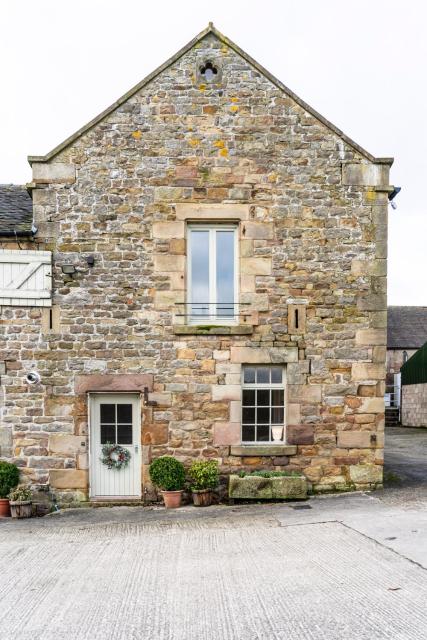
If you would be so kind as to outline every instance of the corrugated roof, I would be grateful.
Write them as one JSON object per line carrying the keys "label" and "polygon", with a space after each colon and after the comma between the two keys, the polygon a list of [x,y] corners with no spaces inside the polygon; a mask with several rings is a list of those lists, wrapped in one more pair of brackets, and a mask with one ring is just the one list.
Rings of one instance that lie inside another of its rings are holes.
{"label": "corrugated roof", "polygon": [[0,236],[2,232],[30,232],[32,224],[33,216],[32,200],[25,187],[20,185],[8,184],[10,185],[0,185]]}
{"label": "corrugated roof", "polygon": [[387,349],[418,349],[424,345],[427,341],[427,307],[415,306],[390,306],[388,309],[388,322]]}

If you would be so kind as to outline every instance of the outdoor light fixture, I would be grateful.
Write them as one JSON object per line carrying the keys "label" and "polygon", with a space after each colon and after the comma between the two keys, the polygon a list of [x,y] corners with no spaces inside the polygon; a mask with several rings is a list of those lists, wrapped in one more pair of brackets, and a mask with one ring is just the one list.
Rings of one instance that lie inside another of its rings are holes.
{"label": "outdoor light fixture", "polygon": [[61,265],[61,269],[64,274],[69,275],[73,275],[76,271],[76,269],[74,265],[72,264],[63,264],[65,265]]}
{"label": "outdoor light fixture", "polygon": [[391,205],[391,206],[394,210],[397,208],[397,204],[394,201],[394,199],[398,194],[401,190],[401,187],[395,187],[392,192],[391,191],[388,195],[388,199]]}

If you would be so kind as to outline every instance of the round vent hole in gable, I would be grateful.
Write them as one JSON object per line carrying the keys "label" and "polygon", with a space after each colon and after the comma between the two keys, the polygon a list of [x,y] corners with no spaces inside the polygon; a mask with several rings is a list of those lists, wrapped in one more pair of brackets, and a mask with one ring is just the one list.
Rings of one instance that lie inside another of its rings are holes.
{"label": "round vent hole in gable", "polygon": [[218,73],[218,69],[214,66],[212,62],[208,61],[205,64],[200,67],[200,72],[201,76],[203,76],[207,82],[210,82],[215,79],[215,77]]}

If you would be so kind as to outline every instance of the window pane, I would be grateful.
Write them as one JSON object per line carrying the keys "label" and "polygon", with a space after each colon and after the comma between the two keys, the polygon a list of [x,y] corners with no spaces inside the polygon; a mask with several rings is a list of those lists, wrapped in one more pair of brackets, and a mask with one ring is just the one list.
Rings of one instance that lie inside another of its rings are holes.
{"label": "window pane", "polygon": [[275,384],[281,384],[282,382],[282,378],[283,372],[282,368],[278,367],[273,367],[271,370],[271,382]]}
{"label": "window pane", "polygon": [[242,428],[242,441],[246,442],[250,442],[255,441],[255,426],[253,425],[243,425]]}
{"label": "window pane", "polygon": [[209,280],[209,231],[203,231],[191,230],[190,234],[191,252],[190,277],[191,285],[191,302],[194,303],[191,308],[192,315],[203,316],[209,315],[209,308],[207,303],[210,303]]}
{"label": "window pane", "polygon": [[270,404],[270,390],[267,389],[257,390],[257,404],[261,406],[269,406]]}
{"label": "window pane", "polygon": [[103,423],[115,423],[116,418],[115,417],[115,404],[101,404],[100,407],[100,422]]}
{"label": "window pane", "polygon": [[216,312],[219,317],[232,317],[234,313],[234,231],[230,230],[216,231],[216,278],[217,300],[217,310]]}
{"label": "window pane", "polygon": [[270,381],[270,368],[268,367],[257,367],[257,383],[260,384],[268,384]]}
{"label": "window pane", "polygon": [[258,425],[257,428],[257,441],[269,441],[270,437],[270,429],[269,425]]}
{"label": "window pane", "polygon": [[248,408],[244,407],[242,411],[242,422],[245,423],[254,423],[255,421],[255,408]]}
{"label": "window pane", "polygon": [[132,405],[130,404],[118,404],[117,407],[117,422],[124,423],[132,423]]}
{"label": "window pane", "polygon": [[258,408],[257,411],[257,423],[269,423],[270,419],[270,412],[269,408]]}
{"label": "window pane", "polygon": [[272,403],[271,401],[272,406],[283,406],[284,402],[284,391],[279,389],[272,389],[271,393],[272,395]]}
{"label": "window pane", "polygon": [[243,405],[247,405],[245,406],[251,405],[251,406],[255,405],[255,390],[249,389],[244,389],[243,392]]}
{"label": "window pane", "polygon": [[248,384],[252,384],[255,383],[255,368],[253,367],[245,367],[244,372],[244,383]]}
{"label": "window pane", "polygon": [[100,431],[100,442],[102,445],[107,443],[116,444],[115,433],[115,425],[101,424]]}
{"label": "window pane", "polygon": [[271,411],[271,423],[274,424],[283,424],[284,416],[284,409],[282,408],[272,408]]}
{"label": "window pane", "polygon": [[132,424],[126,424],[122,425],[117,425],[117,444],[132,444]]}

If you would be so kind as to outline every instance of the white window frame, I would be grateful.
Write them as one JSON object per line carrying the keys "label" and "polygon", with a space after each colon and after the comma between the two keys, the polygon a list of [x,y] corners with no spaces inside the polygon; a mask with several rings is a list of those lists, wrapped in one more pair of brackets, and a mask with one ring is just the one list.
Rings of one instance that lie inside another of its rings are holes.
{"label": "white window frame", "polygon": [[[239,255],[238,232],[238,225],[229,223],[204,223],[189,223],[187,226],[187,291],[186,320],[188,324],[196,325],[207,324],[235,325],[239,323],[239,308],[238,304],[239,296]],[[233,317],[219,317],[216,313],[216,231],[233,231],[234,235],[234,298],[233,302],[234,313]],[[201,301],[199,303],[209,303],[209,314],[197,316],[191,314],[192,308],[192,289],[191,264],[192,260],[191,251],[191,244],[190,237],[193,230],[209,232],[209,288],[211,300]]]}
{"label": "white window frame", "polygon": [[[264,389],[269,390],[283,390],[283,429],[282,440],[278,441],[273,440],[272,435],[272,426],[282,426],[276,424],[272,425],[271,420],[271,402],[268,406],[270,413],[270,420],[268,424],[269,428],[269,440],[263,440],[245,441],[243,438],[243,411],[246,405],[243,404],[243,394],[242,392],[241,413],[241,441],[245,446],[278,445],[286,443],[287,402],[286,391],[286,368],[284,365],[264,364],[250,364],[242,365],[241,378],[241,383],[242,391],[249,389],[260,390]],[[245,368],[258,368],[260,367],[279,368],[282,372],[282,379],[281,383],[245,383],[244,378]],[[255,396],[255,413],[257,406],[257,396]],[[255,436],[257,436],[257,424],[255,421]],[[264,409],[268,405],[262,405]]]}

